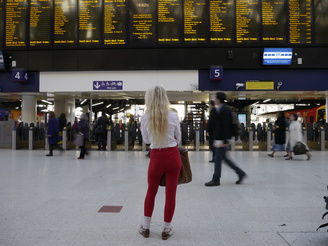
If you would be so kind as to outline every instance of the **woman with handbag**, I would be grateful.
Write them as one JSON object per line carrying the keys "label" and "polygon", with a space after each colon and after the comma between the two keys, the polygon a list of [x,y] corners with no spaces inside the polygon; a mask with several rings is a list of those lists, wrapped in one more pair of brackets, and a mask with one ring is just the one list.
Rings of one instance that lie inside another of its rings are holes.
{"label": "woman with handbag", "polygon": [[310,160],[312,155],[309,153],[309,149],[307,145],[303,142],[303,139],[302,126],[300,122],[298,122],[298,115],[294,113],[295,114],[291,114],[290,118],[291,122],[289,128],[289,137],[287,138],[287,142],[286,146],[288,153],[288,158],[285,160],[291,160],[293,159],[292,155],[293,149],[298,143],[300,143],[305,146],[307,158],[307,160]]}
{"label": "woman with handbag", "polygon": [[160,86],[155,86],[147,91],[145,96],[146,110],[145,115],[141,118],[142,136],[145,143],[150,144],[150,161],[148,171],[148,188],[144,205],[144,220],[139,232],[144,237],[149,237],[151,219],[155,203],[155,199],[162,176],[165,174],[166,178],[166,196],[164,212],[164,221],[162,227],[162,239],[165,240],[172,236],[172,228],[170,224],[172,220],[175,209],[176,197],[176,193],[179,175],[181,170],[181,161],[178,146],[181,136],[179,119],[177,114],[170,110],[170,104],[165,89]]}
{"label": "woman with handbag", "polygon": [[80,156],[76,159],[84,159],[86,154],[87,156],[88,154],[88,153],[86,149],[86,142],[89,138],[89,132],[88,119],[87,115],[83,113],[80,118],[80,122],[78,123],[77,128],[78,132],[83,134],[84,135],[83,144],[79,146],[81,150],[80,151]]}

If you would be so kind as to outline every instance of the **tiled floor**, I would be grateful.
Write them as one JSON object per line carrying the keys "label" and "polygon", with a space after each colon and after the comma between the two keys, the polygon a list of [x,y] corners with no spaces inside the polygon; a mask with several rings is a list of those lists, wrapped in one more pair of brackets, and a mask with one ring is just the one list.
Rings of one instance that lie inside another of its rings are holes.
{"label": "tiled floor", "polygon": [[[157,198],[153,219],[150,238],[146,239],[137,234],[143,211],[143,201],[147,186],[146,179],[148,160],[143,152],[91,152],[91,157],[84,160],[76,160],[78,152],[68,151],[63,153],[55,152],[55,157],[45,157],[45,151],[7,150],[0,150],[0,246],[61,246],[127,245],[136,246],[141,245],[248,246],[288,246],[305,246],[328,245],[328,234],[326,230],[314,231],[322,223],[321,216],[326,211],[323,196],[328,194],[326,189],[328,182],[328,152],[313,152],[313,159],[305,162],[305,156],[296,157],[293,161],[285,161],[280,152],[275,158],[267,157],[267,152],[233,152],[229,154],[250,176],[243,185],[235,185],[236,175],[224,165],[221,187],[205,187],[204,183],[210,180],[213,172],[213,164],[208,162],[210,156],[209,152],[189,152],[193,173],[193,183],[179,186],[177,196],[177,205],[173,223],[174,235],[166,241],[162,241],[160,237],[163,214],[164,189],[160,188]],[[104,206],[124,206],[119,213],[98,213],[99,209]]]}

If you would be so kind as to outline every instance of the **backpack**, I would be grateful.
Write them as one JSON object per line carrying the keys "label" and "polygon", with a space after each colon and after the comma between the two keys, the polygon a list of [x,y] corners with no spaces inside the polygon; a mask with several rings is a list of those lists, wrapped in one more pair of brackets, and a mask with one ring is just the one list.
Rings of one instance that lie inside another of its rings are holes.
{"label": "backpack", "polygon": [[238,137],[240,134],[241,128],[240,130],[240,125],[237,114],[235,112],[231,112],[232,121],[231,124],[231,136],[234,137]]}

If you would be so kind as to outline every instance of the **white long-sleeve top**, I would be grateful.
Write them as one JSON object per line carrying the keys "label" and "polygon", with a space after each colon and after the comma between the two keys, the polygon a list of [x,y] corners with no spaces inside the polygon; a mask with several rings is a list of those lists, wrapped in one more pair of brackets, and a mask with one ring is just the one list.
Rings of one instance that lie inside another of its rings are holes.
{"label": "white long-sleeve top", "polygon": [[178,116],[175,112],[170,111],[168,115],[168,126],[166,135],[165,140],[164,138],[160,144],[158,140],[151,132],[150,128],[149,115],[147,114],[143,115],[141,119],[141,129],[143,140],[146,144],[150,144],[150,148],[153,149],[158,149],[163,148],[174,147],[178,145],[180,141],[181,137],[180,124]]}

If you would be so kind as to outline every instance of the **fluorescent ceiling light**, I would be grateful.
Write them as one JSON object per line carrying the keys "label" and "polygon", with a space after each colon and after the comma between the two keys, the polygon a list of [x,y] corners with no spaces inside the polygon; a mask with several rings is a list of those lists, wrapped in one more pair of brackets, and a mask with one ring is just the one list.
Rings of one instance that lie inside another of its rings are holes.
{"label": "fluorescent ceiling light", "polygon": [[103,102],[98,102],[100,103],[96,103],[91,106],[95,106],[105,103]]}
{"label": "fluorescent ceiling light", "polygon": [[112,109],[114,110],[119,109],[119,107],[115,107],[115,108]]}
{"label": "fluorescent ceiling light", "polygon": [[52,104],[52,103],[46,100],[40,100],[43,102],[50,104]]}
{"label": "fluorescent ceiling light", "polygon": [[266,100],[262,102],[265,103],[271,100],[272,99],[266,99]]}
{"label": "fluorescent ceiling light", "polygon": [[108,108],[112,105],[110,104],[105,107]]}
{"label": "fluorescent ceiling light", "polygon": [[81,105],[85,103],[87,100],[88,99],[84,99],[81,103]]}

